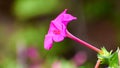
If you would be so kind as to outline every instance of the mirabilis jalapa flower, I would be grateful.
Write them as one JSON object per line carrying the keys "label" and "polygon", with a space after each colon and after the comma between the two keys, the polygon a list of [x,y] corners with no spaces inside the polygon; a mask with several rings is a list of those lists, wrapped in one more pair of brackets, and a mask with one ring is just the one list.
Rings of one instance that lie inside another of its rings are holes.
{"label": "mirabilis jalapa flower", "polygon": [[49,29],[47,35],[45,37],[44,43],[44,47],[46,50],[50,50],[52,48],[53,44],[53,42],[59,42],[63,41],[65,37],[67,37],[85,46],[99,53],[101,52],[101,50],[86,42],[76,37],[70,33],[67,29],[67,25],[70,21],[78,19],[70,14],[65,13],[67,12],[67,9],[65,9],[62,13],[57,16],[56,19],[55,19],[51,21]]}
{"label": "mirabilis jalapa flower", "polygon": [[[49,29],[47,35],[45,37],[44,43],[44,47],[46,50],[50,50],[51,49],[53,45],[52,46],[53,42],[59,42],[63,41],[65,37],[67,37],[85,46],[88,48],[93,50],[97,52],[98,54],[98,60],[95,66],[95,68],[98,68],[101,62],[104,62],[107,60],[104,61],[104,58],[105,60],[107,56],[108,59],[112,59],[108,57],[112,56],[117,57],[113,55],[116,53],[111,54],[111,52],[109,52],[104,48],[101,49],[97,48],[94,46],[76,37],[70,33],[67,29],[67,24],[71,21],[76,19],[78,19],[70,14],[68,14],[66,13],[67,9],[65,9],[62,13],[57,16],[56,19],[55,19],[51,21]],[[119,59],[119,63],[120,63],[120,57]],[[107,63],[110,64],[112,63]],[[118,64],[118,63],[114,63],[117,64]],[[117,68],[119,67],[114,67]],[[119,56],[119,53],[118,54]]]}
{"label": "mirabilis jalapa flower", "polygon": [[56,19],[55,19],[51,21],[49,29],[47,35],[45,37],[44,43],[44,47],[46,50],[50,50],[51,49],[53,45],[52,46],[53,42],[59,42],[63,41],[66,36],[66,32],[67,24],[71,21],[76,19],[78,19],[70,14],[65,13],[67,12],[67,9],[65,9],[62,13],[57,16]]}

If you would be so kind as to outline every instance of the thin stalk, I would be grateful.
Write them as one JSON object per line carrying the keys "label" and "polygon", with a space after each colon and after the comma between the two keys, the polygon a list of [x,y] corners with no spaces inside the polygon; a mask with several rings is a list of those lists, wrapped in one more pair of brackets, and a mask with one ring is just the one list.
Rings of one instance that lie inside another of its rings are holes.
{"label": "thin stalk", "polygon": [[95,68],[99,68],[101,62],[98,58],[96,65],[95,64]]}
{"label": "thin stalk", "polygon": [[118,57],[119,65],[120,67],[120,49],[118,52]]}
{"label": "thin stalk", "polygon": [[99,49],[88,43],[78,38],[73,35],[67,30],[66,31],[67,37],[70,38],[75,41],[91,49],[99,53],[103,52]]}

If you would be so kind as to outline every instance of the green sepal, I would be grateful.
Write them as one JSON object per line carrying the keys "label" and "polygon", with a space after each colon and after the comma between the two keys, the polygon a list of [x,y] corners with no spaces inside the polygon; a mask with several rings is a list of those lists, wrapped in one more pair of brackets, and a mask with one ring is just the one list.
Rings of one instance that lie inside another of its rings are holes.
{"label": "green sepal", "polygon": [[110,58],[112,51],[108,52],[104,47],[100,49],[102,50],[102,52],[98,54],[98,59],[101,60],[101,64],[108,64],[109,63],[108,59]]}
{"label": "green sepal", "polygon": [[109,68],[120,68],[119,65],[118,57],[118,53],[119,49],[117,49],[117,51],[112,54],[109,59]]}
{"label": "green sepal", "polygon": [[117,63],[119,63],[118,58],[118,53],[119,49],[117,49],[113,54],[112,51],[108,52],[104,47],[100,49],[102,50],[102,52],[98,54],[98,59],[101,60],[101,64],[107,64],[108,66],[108,68],[119,68],[119,64]]}

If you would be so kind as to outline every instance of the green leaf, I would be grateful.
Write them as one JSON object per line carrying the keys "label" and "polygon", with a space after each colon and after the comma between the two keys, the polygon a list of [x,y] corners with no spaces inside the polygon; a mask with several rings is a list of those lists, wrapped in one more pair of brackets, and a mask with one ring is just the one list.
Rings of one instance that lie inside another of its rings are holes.
{"label": "green leaf", "polygon": [[109,59],[109,67],[112,68],[118,68],[118,50],[112,54]]}
{"label": "green leaf", "polygon": [[13,10],[14,14],[18,17],[17,18],[21,20],[21,19],[24,20],[31,18],[36,16],[41,15],[49,14],[57,9],[61,3],[60,4],[59,0],[15,0],[14,7],[13,5]]}

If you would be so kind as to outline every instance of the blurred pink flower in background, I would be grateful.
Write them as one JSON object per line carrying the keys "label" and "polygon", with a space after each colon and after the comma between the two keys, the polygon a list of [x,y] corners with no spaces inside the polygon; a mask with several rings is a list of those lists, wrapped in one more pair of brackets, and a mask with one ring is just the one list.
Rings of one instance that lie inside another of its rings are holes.
{"label": "blurred pink flower in background", "polygon": [[56,19],[52,20],[50,24],[49,31],[48,29],[48,33],[45,37],[44,43],[44,47],[46,50],[50,50],[52,47],[53,42],[58,42],[63,41],[66,36],[66,28],[68,23],[73,20],[77,19],[77,18],[72,16],[72,15],[66,13],[67,9],[65,9],[62,13],[57,16]]}
{"label": "blurred pink flower in background", "polygon": [[62,65],[60,61],[54,61],[54,63],[53,63],[51,68],[61,68]]}
{"label": "blurred pink flower in background", "polygon": [[32,59],[33,58],[38,58],[38,54],[39,56],[37,49],[33,47],[29,47],[27,50],[27,56]]}
{"label": "blurred pink flower in background", "polygon": [[85,63],[87,59],[87,55],[86,52],[82,51],[79,51],[81,52],[76,53],[72,60],[73,60],[73,62],[77,65],[75,66],[79,66]]}
{"label": "blurred pink flower in background", "polygon": [[30,65],[30,67],[28,68],[43,68],[38,64],[34,64]]}
{"label": "blurred pink flower in background", "polygon": [[29,47],[27,50],[27,56],[29,59],[29,64],[30,62],[29,68],[42,68],[40,67],[41,63],[41,59],[39,54],[37,50],[37,48],[33,47]]}

